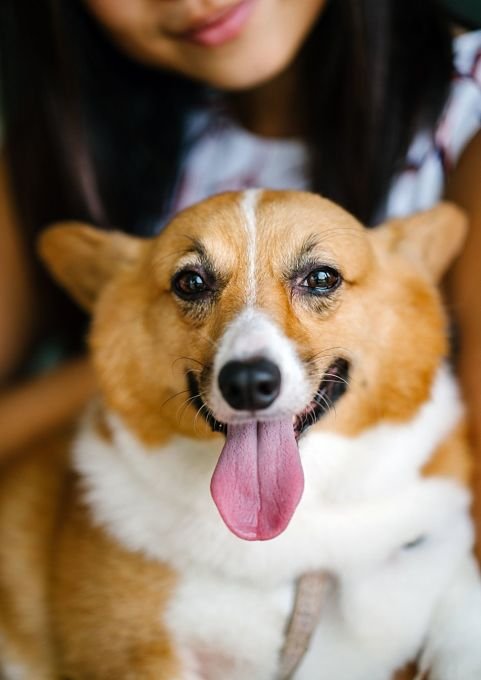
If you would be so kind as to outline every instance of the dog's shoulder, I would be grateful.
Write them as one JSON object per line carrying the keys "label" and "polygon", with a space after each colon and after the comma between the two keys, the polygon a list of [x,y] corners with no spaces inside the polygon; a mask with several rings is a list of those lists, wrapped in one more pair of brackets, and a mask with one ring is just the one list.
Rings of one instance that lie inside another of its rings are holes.
{"label": "dog's shoulder", "polygon": [[70,426],[61,430],[51,433],[0,467],[0,551],[9,550],[9,546],[13,541],[16,547],[31,540],[39,540],[39,536],[50,532],[52,524],[55,520],[65,483],[69,474],[69,454],[74,428]]}
{"label": "dog's shoulder", "polygon": [[170,678],[178,675],[178,659],[168,630],[165,624],[165,611],[171,600],[176,583],[176,574],[167,564],[149,559],[138,552],[128,550],[98,525],[84,501],[81,479],[75,477],[63,512],[61,525],[58,530],[53,568],[52,607],[54,622],[61,651],[57,660],[62,674],[77,677],[78,673],[91,673],[92,677],[122,677],[126,664],[131,664],[141,678],[152,665],[164,669]]}
{"label": "dog's shoulder", "polygon": [[0,635],[2,659],[6,668],[14,669],[12,677],[19,677],[30,668],[35,668],[38,677],[49,677],[52,662],[49,635],[49,616],[46,606],[51,559],[47,546],[51,545],[61,511],[66,486],[69,475],[68,454],[72,431],[68,428],[49,435],[1,467],[0,472]]}

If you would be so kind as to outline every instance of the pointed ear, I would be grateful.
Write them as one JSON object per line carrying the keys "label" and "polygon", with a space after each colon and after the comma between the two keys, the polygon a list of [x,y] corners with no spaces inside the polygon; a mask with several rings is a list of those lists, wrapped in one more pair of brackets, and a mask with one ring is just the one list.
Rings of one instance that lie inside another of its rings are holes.
{"label": "pointed ear", "polygon": [[373,231],[373,237],[378,239],[392,252],[396,251],[403,255],[412,262],[417,262],[434,280],[438,282],[462,247],[467,233],[467,217],[463,211],[451,203],[441,202],[431,209],[417,213],[410,217],[391,220]]}
{"label": "pointed ear", "polygon": [[142,240],[117,232],[102,231],[81,223],[70,222],[53,225],[43,232],[39,238],[38,247],[41,257],[56,280],[70,292],[77,302],[87,310],[91,310],[99,293],[105,284],[119,271],[128,267],[139,257],[143,244]]}

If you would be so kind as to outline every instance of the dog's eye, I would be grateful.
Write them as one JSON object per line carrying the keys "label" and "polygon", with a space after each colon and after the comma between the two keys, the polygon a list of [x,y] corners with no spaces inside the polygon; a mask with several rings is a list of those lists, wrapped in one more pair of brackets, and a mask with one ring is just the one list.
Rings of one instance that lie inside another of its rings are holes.
{"label": "dog's eye", "polygon": [[310,272],[302,282],[301,286],[308,289],[310,293],[317,295],[323,295],[331,292],[337,288],[341,282],[342,278],[339,272],[333,268],[328,266],[324,266],[315,269]]}
{"label": "dog's eye", "polygon": [[199,273],[195,271],[183,271],[175,275],[173,279],[172,286],[175,293],[180,297],[187,300],[194,300],[203,297],[206,293],[210,291],[210,287]]}

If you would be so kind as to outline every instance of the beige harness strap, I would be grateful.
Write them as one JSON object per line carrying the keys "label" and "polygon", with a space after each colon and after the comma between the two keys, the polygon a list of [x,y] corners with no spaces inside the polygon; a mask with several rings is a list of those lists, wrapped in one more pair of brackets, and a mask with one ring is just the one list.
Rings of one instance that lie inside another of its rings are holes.
{"label": "beige harness strap", "polygon": [[[314,571],[303,574],[297,582],[295,598],[290,620],[287,627],[285,639],[280,657],[279,670],[275,680],[292,680],[294,674],[307,651],[311,640],[319,621],[322,607],[332,581],[326,573],[321,571]],[[392,680],[407,680],[408,676],[414,680],[427,680],[427,670],[419,670],[414,678],[414,670],[412,664],[408,669],[398,672]]]}
{"label": "beige harness strap", "polygon": [[322,606],[327,590],[329,579],[325,573],[320,571],[304,573],[297,582],[295,598],[292,614],[287,629],[284,645],[281,652],[279,671],[276,680],[290,680],[305,655],[314,632],[319,620]]}

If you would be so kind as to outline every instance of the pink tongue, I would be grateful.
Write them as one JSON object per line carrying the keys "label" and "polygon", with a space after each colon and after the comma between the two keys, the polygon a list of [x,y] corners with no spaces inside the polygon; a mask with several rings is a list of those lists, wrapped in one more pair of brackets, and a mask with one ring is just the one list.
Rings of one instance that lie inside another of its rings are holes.
{"label": "pink tongue", "polygon": [[273,538],[285,530],[303,493],[304,483],[303,473],[291,417],[284,420],[267,422],[251,422],[244,425],[229,425],[226,440],[211,481],[211,493],[222,518],[230,530],[239,537],[248,540],[265,540]]}

